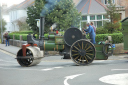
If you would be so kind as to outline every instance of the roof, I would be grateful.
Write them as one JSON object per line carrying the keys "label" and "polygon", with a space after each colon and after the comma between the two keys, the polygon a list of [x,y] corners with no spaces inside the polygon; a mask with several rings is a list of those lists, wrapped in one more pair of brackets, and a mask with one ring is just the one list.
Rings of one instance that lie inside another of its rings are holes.
{"label": "roof", "polygon": [[73,0],[74,4],[76,5],[82,0]]}
{"label": "roof", "polygon": [[5,12],[5,13],[11,10],[20,9],[26,9],[28,7],[33,5],[35,1],[36,0],[26,0],[20,3],[21,4],[14,5],[10,7],[3,11]]}
{"label": "roof", "polygon": [[85,15],[92,14],[101,14],[106,13],[105,9],[107,9],[107,7],[97,0],[81,0],[81,1],[76,7],[80,13],[81,12],[84,16],[85,13]]}
{"label": "roof", "polygon": [[23,9],[33,5],[35,1],[36,0],[25,0],[25,1],[17,5],[18,10],[19,9]]}

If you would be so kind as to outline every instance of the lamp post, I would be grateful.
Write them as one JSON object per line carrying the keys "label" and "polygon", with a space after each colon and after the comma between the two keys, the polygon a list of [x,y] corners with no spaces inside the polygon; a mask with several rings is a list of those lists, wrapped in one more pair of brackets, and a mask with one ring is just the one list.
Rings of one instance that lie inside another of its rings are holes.
{"label": "lamp post", "polygon": [[0,2],[0,15],[1,27],[1,42],[3,45],[3,36],[2,23],[2,7]]}

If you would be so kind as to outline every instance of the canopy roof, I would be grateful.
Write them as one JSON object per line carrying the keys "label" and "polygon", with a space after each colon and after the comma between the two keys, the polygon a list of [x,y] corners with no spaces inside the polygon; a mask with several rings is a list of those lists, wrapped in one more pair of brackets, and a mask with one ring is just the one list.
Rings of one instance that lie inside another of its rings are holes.
{"label": "canopy roof", "polygon": [[97,0],[81,0],[80,3],[75,7],[79,10],[78,11],[82,13],[82,15],[96,14],[105,14],[106,13],[105,9],[107,9],[107,7]]}

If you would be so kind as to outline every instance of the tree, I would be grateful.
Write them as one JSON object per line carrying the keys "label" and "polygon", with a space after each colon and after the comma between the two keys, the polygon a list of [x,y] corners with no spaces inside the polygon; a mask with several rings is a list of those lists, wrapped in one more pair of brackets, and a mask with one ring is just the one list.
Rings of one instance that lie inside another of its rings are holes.
{"label": "tree", "polygon": [[46,24],[47,27],[49,25],[47,24],[52,25],[53,23],[57,23],[58,25],[58,27],[56,28],[60,29],[65,30],[69,28],[70,27],[79,27],[80,22],[81,18],[81,15],[75,7],[75,5],[72,0],[60,0],[60,2],[58,2],[52,12],[48,13],[46,16],[46,18],[47,22],[51,22],[49,23],[51,24],[47,23]]}
{"label": "tree", "polygon": [[[65,30],[72,26],[75,27],[79,27],[80,22],[81,18],[81,15],[82,14],[78,13],[77,9],[76,9],[74,4],[72,0],[59,0],[61,1],[57,3],[53,9],[52,7],[52,11],[47,13],[46,12],[45,19],[45,32],[48,32],[50,27],[53,25],[51,24],[57,23],[58,26],[57,29],[61,29]],[[49,10],[48,8],[44,7],[44,4],[47,4],[47,2],[45,2],[49,0],[37,0],[35,2],[35,6],[29,7],[28,10],[27,14],[28,14],[27,22],[29,25],[30,27],[31,25],[31,29],[37,32],[38,32],[38,27],[36,25],[36,20],[34,19],[39,19],[40,17],[41,10]]]}
{"label": "tree", "polygon": [[19,20],[17,20],[17,24],[19,27],[19,31],[26,31],[30,30],[30,28],[26,22],[26,17],[23,17]]}
{"label": "tree", "polygon": [[105,22],[104,27],[104,28],[108,29],[108,32],[111,33],[112,33],[120,27],[120,22],[119,24],[120,16],[120,15],[115,5],[115,4],[112,3],[112,0],[109,0],[109,5],[107,5],[107,10],[106,8],[107,15],[106,16],[109,20],[110,18],[110,22]]}
{"label": "tree", "polygon": [[29,25],[31,30],[33,30],[33,32],[38,33],[39,32],[39,28],[37,27],[37,23],[36,19],[40,19],[40,14],[44,6],[44,2],[46,1],[42,0],[35,0],[35,5],[32,6],[27,8],[27,14],[28,16],[26,21],[28,25]]}
{"label": "tree", "polygon": [[[5,27],[6,23],[4,19],[2,19],[2,30],[3,32],[7,29]],[[1,19],[0,21],[0,36],[1,34]]]}

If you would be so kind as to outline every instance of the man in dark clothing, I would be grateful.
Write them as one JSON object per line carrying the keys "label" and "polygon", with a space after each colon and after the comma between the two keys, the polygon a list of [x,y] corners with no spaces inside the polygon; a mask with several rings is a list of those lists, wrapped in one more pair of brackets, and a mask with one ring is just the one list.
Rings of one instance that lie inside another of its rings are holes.
{"label": "man in dark clothing", "polygon": [[10,37],[7,32],[6,34],[5,32],[4,38],[5,36],[6,41],[5,39],[6,45],[7,46],[8,45],[9,47],[9,41]]}
{"label": "man in dark clothing", "polygon": [[88,23],[87,25],[88,29],[84,29],[83,31],[87,34],[89,33],[90,38],[92,43],[95,44],[96,44],[95,39],[96,34],[95,33],[93,27]]}

